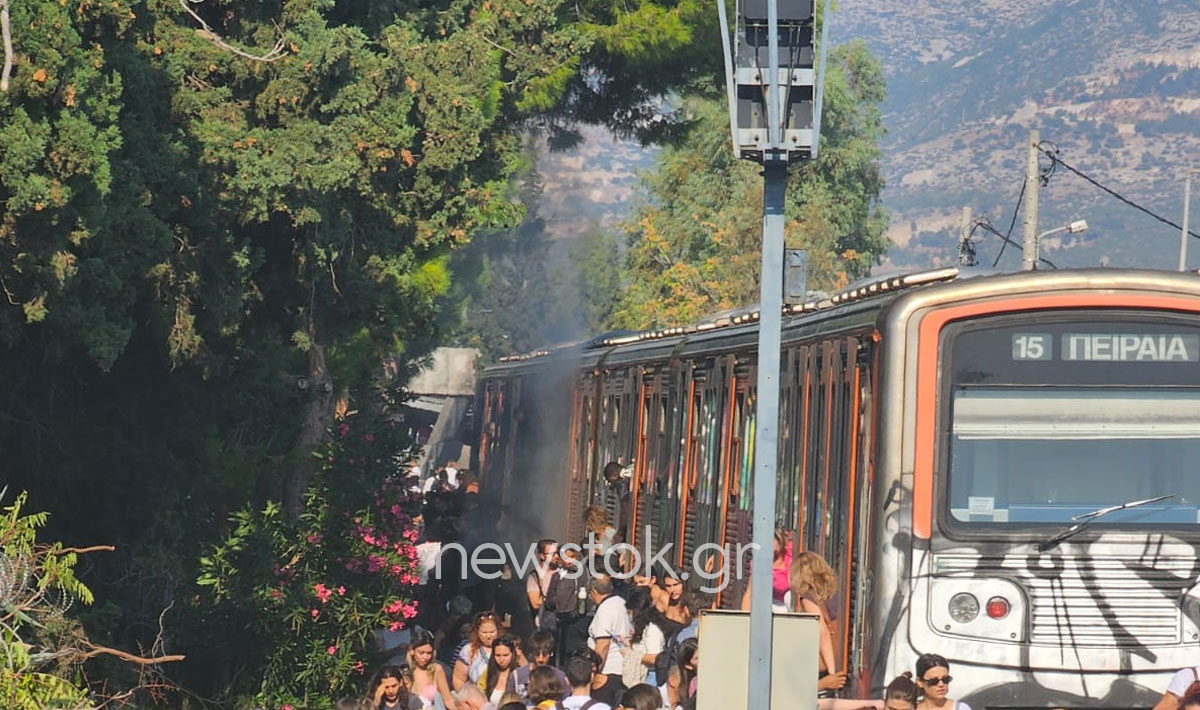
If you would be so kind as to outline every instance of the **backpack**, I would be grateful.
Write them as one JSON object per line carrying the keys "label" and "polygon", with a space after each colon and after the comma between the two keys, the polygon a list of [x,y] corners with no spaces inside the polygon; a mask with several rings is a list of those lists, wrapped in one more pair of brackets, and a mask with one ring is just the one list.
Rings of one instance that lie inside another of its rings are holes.
{"label": "backpack", "polygon": [[676,663],[676,659],[679,646],[678,636],[678,632],[668,635],[665,643],[664,650],[655,658],[654,669],[656,674],[656,678],[660,683],[665,682],[668,676],[670,667]]}
{"label": "backpack", "polygon": [[[593,699],[589,697],[588,701],[583,704],[578,710],[591,710],[591,708],[600,703],[600,701]],[[556,702],[554,706],[555,710],[566,710],[561,700]]]}
{"label": "backpack", "polygon": [[564,574],[556,574],[548,586],[548,591],[544,605],[557,614],[560,622],[564,625],[571,623],[578,616],[577,607],[577,593],[582,577],[574,579],[567,578]]}

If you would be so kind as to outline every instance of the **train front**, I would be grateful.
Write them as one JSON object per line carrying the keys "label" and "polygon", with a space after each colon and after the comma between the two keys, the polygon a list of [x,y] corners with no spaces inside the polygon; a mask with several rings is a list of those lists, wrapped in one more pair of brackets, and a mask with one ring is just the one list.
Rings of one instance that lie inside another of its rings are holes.
{"label": "train front", "polygon": [[881,414],[879,565],[876,574],[876,636],[888,675],[910,669],[918,653],[935,652],[951,660],[952,696],[976,707],[1134,708],[1154,705],[1173,671],[1200,663],[1200,347],[1200,276],[1148,271],[1090,270],[979,277],[922,289],[898,299],[883,328],[887,390]]}

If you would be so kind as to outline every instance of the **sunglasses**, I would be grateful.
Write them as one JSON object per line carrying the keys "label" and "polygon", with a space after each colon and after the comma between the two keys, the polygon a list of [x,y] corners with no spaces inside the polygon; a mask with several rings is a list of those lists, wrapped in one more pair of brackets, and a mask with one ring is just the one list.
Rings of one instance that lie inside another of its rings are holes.
{"label": "sunglasses", "polygon": [[950,685],[953,676],[947,675],[935,678],[923,678],[922,681],[927,685],[943,685],[941,684]]}

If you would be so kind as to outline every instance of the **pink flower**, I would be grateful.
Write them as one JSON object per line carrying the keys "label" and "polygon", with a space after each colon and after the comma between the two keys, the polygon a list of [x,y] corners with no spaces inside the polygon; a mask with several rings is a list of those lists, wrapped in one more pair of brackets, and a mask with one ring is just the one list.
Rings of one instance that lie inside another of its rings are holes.
{"label": "pink flower", "polygon": [[389,631],[397,631],[403,628],[404,624],[400,621],[396,621],[389,625]]}
{"label": "pink flower", "polygon": [[271,589],[270,595],[274,600],[278,600],[282,599],[283,595],[282,591],[278,589]]}
{"label": "pink flower", "polygon": [[337,592],[339,596],[344,596],[346,591],[344,586],[340,586],[337,588]]}
{"label": "pink flower", "polygon": [[337,651],[337,647],[332,645],[327,648],[327,653],[330,655],[335,655]]}
{"label": "pink flower", "polygon": [[320,601],[323,604],[327,603],[334,593],[322,584],[317,584],[313,587],[317,597]]}
{"label": "pink flower", "polygon": [[281,706],[281,710],[293,710],[293,706],[290,704],[285,704]]}
{"label": "pink flower", "polygon": [[319,610],[314,608],[310,611],[312,618],[314,618],[315,619],[319,617],[320,612]]}
{"label": "pink flower", "polygon": [[364,671],[364,665],[362,661],[357,661],[350,667],[355,671],[361,675]]}

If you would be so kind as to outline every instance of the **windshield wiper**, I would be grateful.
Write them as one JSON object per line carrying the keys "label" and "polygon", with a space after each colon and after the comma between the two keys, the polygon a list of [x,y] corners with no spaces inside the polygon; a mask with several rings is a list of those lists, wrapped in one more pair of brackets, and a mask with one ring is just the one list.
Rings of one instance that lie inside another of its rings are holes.
{"label": "windshield wiper", "polygon": [[1044,552],[1054,548],[1064,541],[1076,535],[1081,532],[1097,519],[1113,512],[1137,507],[1173,498],[1175,494],[1169,494],[1147,499],[1131,501],[1121,504],[1106,507],[1071,517],[1075,524],[1059,533],[1036,545],[1035,549],[1039,552]]}

